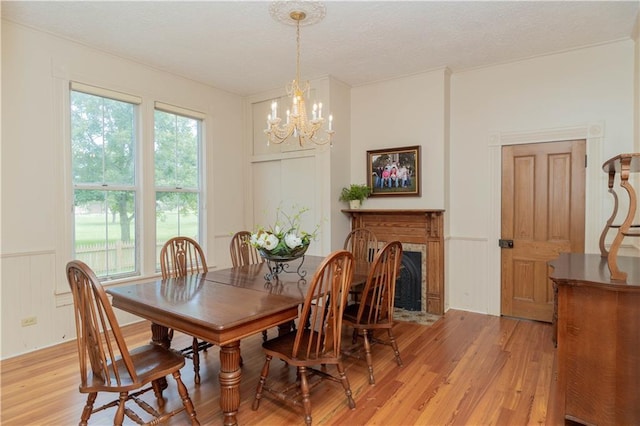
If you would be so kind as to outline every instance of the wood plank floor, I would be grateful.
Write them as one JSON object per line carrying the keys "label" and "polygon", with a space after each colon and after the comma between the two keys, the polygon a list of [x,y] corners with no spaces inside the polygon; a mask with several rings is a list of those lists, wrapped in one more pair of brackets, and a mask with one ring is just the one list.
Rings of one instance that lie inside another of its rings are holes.
{"label": "wood plank floor", "polygon": [[[356,404],[356,410],[349,410],[340,384],[326,382],[311,392],[314,425],[490,425],[562,424],[557,418],[553,402],[554,363],[555,351],[551,340],[552,326],[547,324],[452,310],[430,327],[399,321],[394,328],[405,367],[396,366],[389,346],[374,346],[374,369],[377,385],[368,385],[365,361],[349,358],[344,361]],[[75,341],[55,346],[1,362],[1,422],[3,426],[48,425],[77,424],[86,397],[78,392],[78,365]],[[238,423],[242,425],[270,425],[303,424],[302,416],[264,397],[258,412],[250,410],[253,394],[264,359],[260,346],[261,334],[242,341],[242,351],[244,362]],[[191,361],[187,361],[182,374],[202,425],[223,424],[219,407],[218,348],[210,348],[202,357],[202,385],[194,386]],[[129,344],[134,346],[147,342],[150,336],[148,323],[139,323],[123,328]],[[173,382],[169,377],[169,387],[165,392],[168,409],[181,405]],[[294,376],[294,370],[274,359],[270,376]],[[104,425],[112,423],[112,409],[92,415],[90,425]],[[190,337],[176,334],[175,342],[178,347],[189,345]],[[178,426],[186,423],[186,416],[180,413],[167,423]],[[269,330],[270,336],[275,336],[275,330]]]}

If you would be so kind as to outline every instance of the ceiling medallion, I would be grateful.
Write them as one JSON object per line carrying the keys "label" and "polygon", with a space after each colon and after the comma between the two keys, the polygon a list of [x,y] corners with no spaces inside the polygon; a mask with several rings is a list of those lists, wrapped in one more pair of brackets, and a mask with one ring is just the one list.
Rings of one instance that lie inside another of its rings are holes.
{"label": "ceiling medallion", "polygon": [[[281,23],[292,26],[300,26],[302,27],[312,25],[321,22],[324,18],[326,14],[326,7],[322,2],[312,1],[275,1],[270,4],[269,11],[273,19]],[[298,13],[301,12],[305,15],[302,20],[293,17],[291,13]]]}

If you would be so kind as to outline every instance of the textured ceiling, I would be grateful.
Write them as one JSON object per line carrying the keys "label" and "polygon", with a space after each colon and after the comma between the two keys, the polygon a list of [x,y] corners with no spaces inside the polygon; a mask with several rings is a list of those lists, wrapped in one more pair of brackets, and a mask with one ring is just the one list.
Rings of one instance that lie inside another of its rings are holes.
{"label": "textured ceiling", "polygon": [[[301,28],[301,78],[310,79],[330,75],[350,85],[355,86],[448,66],[453,72],[632,37],[640,1],[513,1],[467,1],[327,1],[325,19],[317,24]],[[270,2],[238,1],[131,1],[75,1],[2,1],[2,18],[70,39],[90,46],[241,95],[249,95],[284,86],[295,75],[295,28],[275,21],[269,14]]]}

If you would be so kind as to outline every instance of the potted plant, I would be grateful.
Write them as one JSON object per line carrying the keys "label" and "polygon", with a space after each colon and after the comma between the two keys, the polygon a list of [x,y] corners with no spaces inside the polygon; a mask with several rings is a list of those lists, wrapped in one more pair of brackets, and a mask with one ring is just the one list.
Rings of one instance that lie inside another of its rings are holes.
{"label": "potted plant", "polygon": [[367,185],[363,184],[352,184],[348,187],[343,187],[339,200],[342,201],[348,201],[351,209],[355,209],[359,208],[364,199],[368,198],[371,193],[371,189]]}

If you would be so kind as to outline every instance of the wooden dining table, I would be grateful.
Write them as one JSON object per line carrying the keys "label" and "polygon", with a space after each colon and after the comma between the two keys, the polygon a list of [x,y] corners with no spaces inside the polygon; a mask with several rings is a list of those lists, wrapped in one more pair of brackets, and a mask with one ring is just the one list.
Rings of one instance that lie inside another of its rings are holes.
{"label": "wooden dining table", "polygon": [[[141,283],[111,288],[107,291],[113,298],[113,306],[151,321],[152,339],[154,343],[170,347],[169,329],[173,329],[212,343],[220,347],[220,403],[225,425],[235,425],[240,399],[241,363],[240,342],[243,338],[279,325],[281,330],[288,330],[298,314],[298,306],[304,302],[309,282],[325,257],[307,255],[303,258],[292,261],[287,269],[278,274],[278,280],[265,280],[271,270],[266,262],[259,264],[210,271],[181,278],[159,279]],[[366,281],[367,265],[356,265],[353,284]]]}

